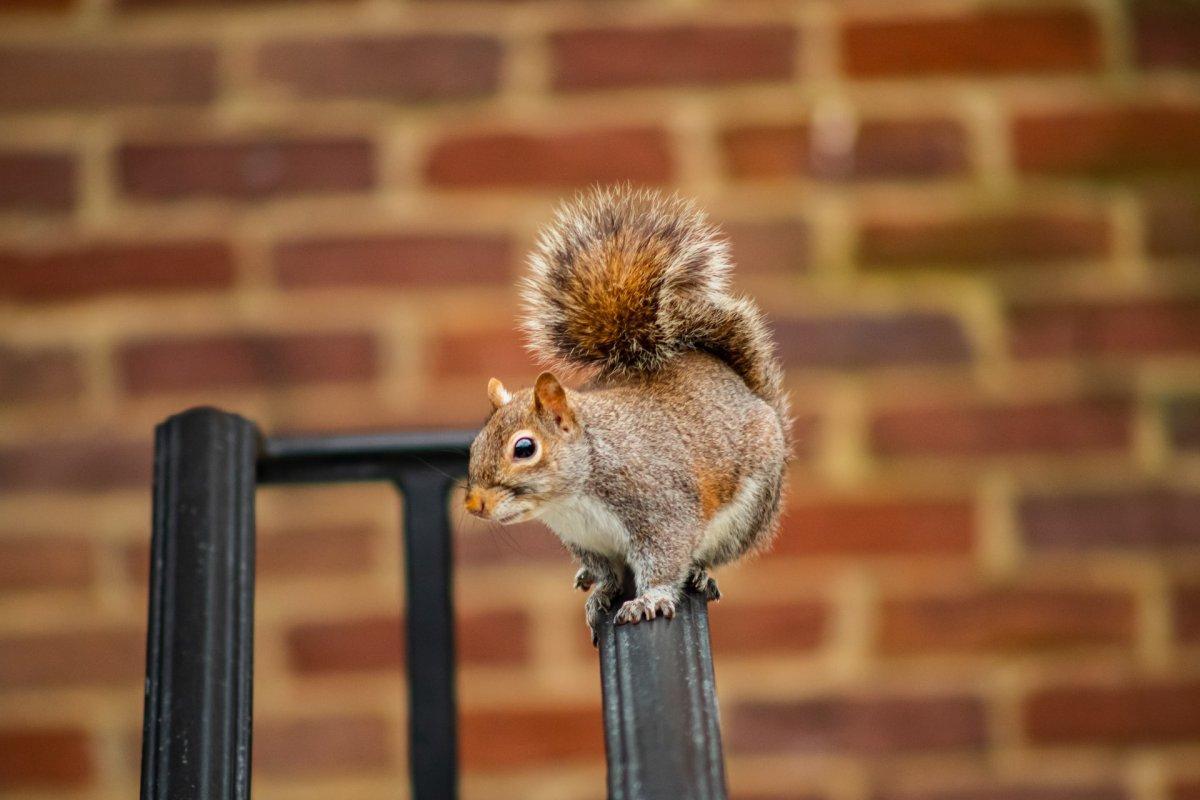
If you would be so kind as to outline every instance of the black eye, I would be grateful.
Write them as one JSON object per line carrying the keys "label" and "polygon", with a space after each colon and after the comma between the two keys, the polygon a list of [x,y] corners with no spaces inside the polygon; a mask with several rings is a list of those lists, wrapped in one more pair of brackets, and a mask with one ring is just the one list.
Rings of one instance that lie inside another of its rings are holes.
{"label": "black eye", "polygon": [[537,446],[533,439],[529,437],[521,437],[513,444],[513,457],[517,459],[526,459],[531,458],[537,453]]}

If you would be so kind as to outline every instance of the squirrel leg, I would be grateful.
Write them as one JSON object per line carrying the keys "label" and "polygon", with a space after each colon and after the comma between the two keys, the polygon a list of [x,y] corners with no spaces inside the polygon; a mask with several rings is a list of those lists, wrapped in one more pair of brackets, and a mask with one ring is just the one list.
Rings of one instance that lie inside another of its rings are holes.
{"label": "squirrel leg", "polygon": [[[688,541],[682,537],[648,536],[642,538],[650,552],[634,550],[629,554],[629,565],[633,570],[638,596],[622,605],[615,618],[616,624],[637,623],[643,620],[650,621],[660,615],[666,618],[674,617],[680,589],[689,574],[690,562]],[[649,550],[653,546],[661,547],[664,542],[672,542],[676,545],[675,549],[664,551]]]}

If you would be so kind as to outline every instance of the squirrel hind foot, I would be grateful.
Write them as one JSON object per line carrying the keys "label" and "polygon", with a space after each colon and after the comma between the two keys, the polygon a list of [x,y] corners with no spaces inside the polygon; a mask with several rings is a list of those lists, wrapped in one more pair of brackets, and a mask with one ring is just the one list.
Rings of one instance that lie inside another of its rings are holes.
{"label": "squirrel hind foot", "polygon": [[669,619],[674,617],[676,608],[675,598],[668,591],[651,589],[645,593],[624,603],[618,611],[615,617],[615,624],[636,624],[643,620],[650,621],[659,615]]}

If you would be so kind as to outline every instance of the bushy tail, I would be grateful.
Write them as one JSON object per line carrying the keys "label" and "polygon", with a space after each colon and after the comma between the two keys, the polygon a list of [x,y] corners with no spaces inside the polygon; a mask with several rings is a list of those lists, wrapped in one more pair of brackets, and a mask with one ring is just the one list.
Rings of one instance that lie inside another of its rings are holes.
{"label": "bushy tail", "polygon": [[686,350],[703,350],[723,360],[743,378],[750,389],[777,409],[786,429],[787,407],[771,334],[753,301],[728,294],[729,253],[727,243],[695,205],[676,196],[621,187],[594,190],[561,207],[552,223],[544,229],[530,258],[530,275],[524,280],[525,324],[530,348],[539,359],[570,368],[590,368],[610,377],[653,373]]}

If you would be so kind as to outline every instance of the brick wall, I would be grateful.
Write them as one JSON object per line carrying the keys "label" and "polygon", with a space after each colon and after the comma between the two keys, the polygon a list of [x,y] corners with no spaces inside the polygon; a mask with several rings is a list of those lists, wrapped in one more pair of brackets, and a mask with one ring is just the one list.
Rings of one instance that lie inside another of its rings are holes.
{"label": "brick wall", "polygon": [[[11,0],[0,7],[0,795],[115,800],[136,792],[148,527],[149,431],[161,417],[201,401],[246,413],[272,432],[477,424],[489,374],[517,384],[534,374],[513,333],[514,279],[535,229],[562,195],[596,180],[664,184],[701,198],[732,236],[741,286],[757,296],[775,322],[795,401],[799,450],[785,530],[773,555],[725,571],[712,626],[731,784],[741,800],[1196,800],[1200,790],[1200,6],[1193,2],[911,0],[524,2],[385,0],[232,3],[215,0]],[[262,491],[255,743],[256,797],[369,800],[404,796],[405,718],[397,625],[401,616],[395,499],[381,486]],[[583,800],[604,794],[597,669],[566,559],[546,532],[533,526],[495,531],[463,524],[458,541],[465,798]]]}

